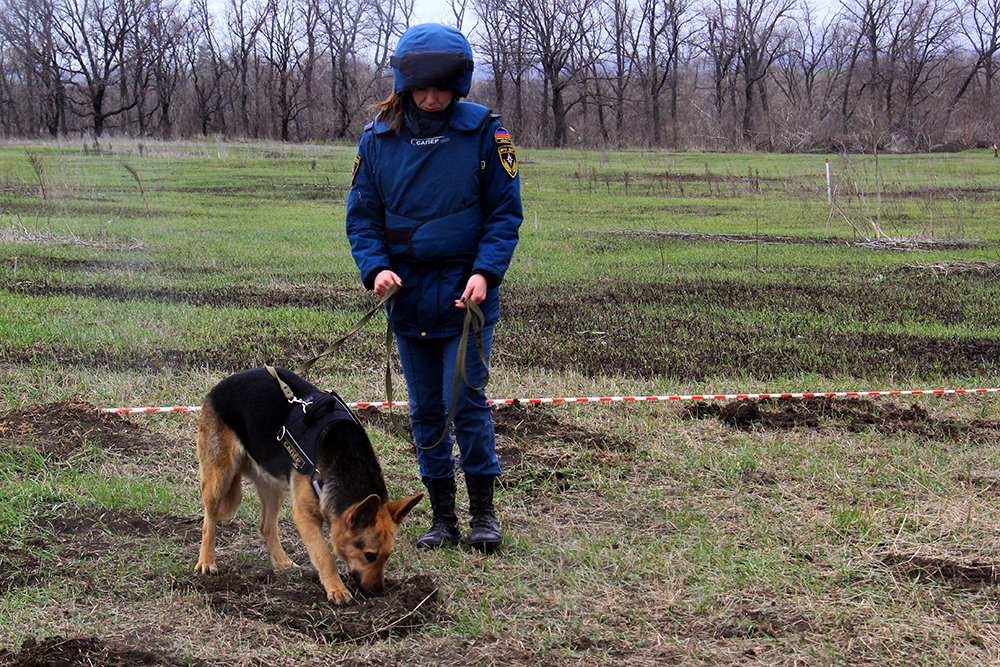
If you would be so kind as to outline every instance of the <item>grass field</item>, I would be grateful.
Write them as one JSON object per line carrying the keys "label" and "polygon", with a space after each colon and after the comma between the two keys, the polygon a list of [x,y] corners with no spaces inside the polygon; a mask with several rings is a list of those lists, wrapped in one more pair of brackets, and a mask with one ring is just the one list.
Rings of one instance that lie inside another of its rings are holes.
{"label": "grass field", "polygon": [[[197,413],[108,415],[98,407],[198,405],[211,385],[232,372],[267,363],[292,366],[320,351],[372,306],[349,255],[342,219],[354,147],[202,142],[169,144],[124,142],[104,145],[0,144],[0,663],[17,664],[295,665],[990,665],[1000,660],[1000,399],[997,394],[501,406],[493,411],[504,475],[497,502],[508,540],[502,553],[487,558],[460,547],[427,554],[412,547],[430,516],[427,505],[414,510],[389,565],[390,594],[337,610],[326,604],[314,575],[271,573],[251,497],[221,533],[218,578],[193,577],[201,524],[193,444]],[[1000,165],[989,152],[896,156],[520,151],[526,223],[504,290],[489,392],[496,398],[988,388],[1000,387]],[[384,400],[382,329],[373,324],[308,373],[310,380],[360,402]],[[413,452],[392,433],[385,409],[363,409],[393,497],[420,490]],[[286,512],[282,540],[294,561],[309,562]]]}

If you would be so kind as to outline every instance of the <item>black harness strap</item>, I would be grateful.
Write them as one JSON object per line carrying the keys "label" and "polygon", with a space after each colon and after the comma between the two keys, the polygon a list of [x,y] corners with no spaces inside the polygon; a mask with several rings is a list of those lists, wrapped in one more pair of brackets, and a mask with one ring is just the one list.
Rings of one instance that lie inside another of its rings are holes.
{"label": "black harness strap", "polygon": [[286,424],[282,425],[276,437],[288,454],[296,471],[309,478],[317,497],[321,495],[322,481],[316,477],[318,473],[315,462],[310,454],[315,452],[316,439],[323,428],[333,421],[349,421],[359,424],[356,418],[339,396],[331,392],[319,392],[303,398],[296,396],[291,388],[282,380],[273,366],[266,366],[267,371],[275,378],[288,403],[302,406],[301,415],[294,410],[290,411]]}

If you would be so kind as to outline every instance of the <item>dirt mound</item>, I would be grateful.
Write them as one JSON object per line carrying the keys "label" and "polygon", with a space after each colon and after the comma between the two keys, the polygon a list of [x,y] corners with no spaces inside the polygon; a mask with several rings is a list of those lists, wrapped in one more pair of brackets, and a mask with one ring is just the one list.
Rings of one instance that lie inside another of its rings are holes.
{"label": "dirt mound", "polygon": [[85,443],[92,443],[104,449],[122,451],[133,451],[160,446],[169,442],[167,438],[131,422],[121,415],[100,412],[96,406],[79,399],[33,405],[0,413],[0,436],[16,445],[34,445],[42,453],[58,459],[64,458]]}
{"label": "dirt mound", "polygon": [[0,595],[5,595],[13,589],[35,585],[42,580],[41,565],[39,558],[32,550],[20,547],[4,540],[0,540],[0,591]]}
{"label": "dirt mound", "polygon": [[918,581],[934,583],[945,582],[955,588],[970,588],[975,589],[994,586],[1000,582],[1000,574],[997,563],[974,560],[964,562],[955,558],[923,555],[914,553],[887,553],[880,556],[883,562],[905,577]]}
{"label": "dirt mound", "polygon": [[[890,402],[883,405],[861,398],[816,397],[812,398],[762,399],[742,399],[723,404],[696,402],[686,407],[681,414],[683,418],[696,419],[715,418],[740,430],[782,430],[796,428],[838,427],[851,432],[874,430],[885,434],[912,433],[926,438],[951,439],[967,438],[974,443],[993,444],[1000,442],[1000,422],[985,420],[960,421],[934,418],[922,407],[916,404],[902,408]],[[767,409],[772,406],[778,409]]]}
{"label": "dirt mound", "polygon": [[174,667],[188,666],[199,667],[207,664],[199,660],[180,660],[156,653],[109,643],[95,637],[77,638],[63,638],[57,636],[41,640],[31,637],[25,640],[19,651],[0,649],[0,667],[91,667],[97,665],[104,667],[163,666]]}
{"label": "dirt mound", "polygon": [[368,641],[403,635],[441,618],[438,588],[430,577],[418,575],[402,581],[387,579],[385,594],[366,598],[345,577],[345,583],[356,598],[347,606],[337,608],[328,602],[317,575],[313,572],[278,573],[267,568],[242,566],[210,577],[192,577],[177,583],[179,590],[193,590],[205,595],[210,605],[220,613],[237,614],[294,629],[300,633],[335,641]]}
{"label": "dirt mound", "polygon": [[543,438],[549,440],[556,440],[604,451],[632,452],[636,449],[635,443],[607,433],[586,430],[570,424],[563,423],[553,415],[535,405],[524,406],[516,403],[499,407],[493,411],[493,421],[496,434],[516,439],[530,438]]}

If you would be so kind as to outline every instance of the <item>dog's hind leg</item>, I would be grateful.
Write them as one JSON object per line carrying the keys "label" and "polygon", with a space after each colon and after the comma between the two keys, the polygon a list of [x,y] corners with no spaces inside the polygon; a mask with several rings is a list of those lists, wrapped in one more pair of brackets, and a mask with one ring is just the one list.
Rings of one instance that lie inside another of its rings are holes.
{"label": "dog's hind leg", "polygon": [[246,457],[245,451],[232,430],[222,422],[210,404],[205,402],[198,428],[197,451],[200,473],[200,485],[204,510],[201,547],[195,573],[204,574],[216,574],[215,551],[218,522],[231,520],[242,499],[241,471]]}
{"label": "dog's hind leg", "polygon": [[272,567],[277,570],[295,568],[298,566],[288,558],[281,544],[278,529],[278,519],[284,494],[283,488],[271,483],[258,472],[254,480],[261,506],[261,517],[260,530],[269,551]]}

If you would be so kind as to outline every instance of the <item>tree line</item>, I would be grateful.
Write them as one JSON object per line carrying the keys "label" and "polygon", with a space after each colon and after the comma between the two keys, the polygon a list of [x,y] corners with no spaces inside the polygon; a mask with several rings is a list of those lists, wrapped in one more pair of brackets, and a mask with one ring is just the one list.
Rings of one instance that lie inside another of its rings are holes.
{"label": "tree line", "polygon": [[[450,21],[469,36],[477,55],[472,99],[493,107],[521,145],[782,150],[928,150],[941,146],[992,145],[997,137],[993,83],[1000,40],[1000,0],[845,0],[824,9],[813,0],[450,0]],[[393,85],[389,60],[398,37],[414,21],[414,0],[216,0],[20,0],[0,0],[0,133],[7,137],[224,137],[294,141],[356,140],[371,117],[369,106],[385,97]]]}

